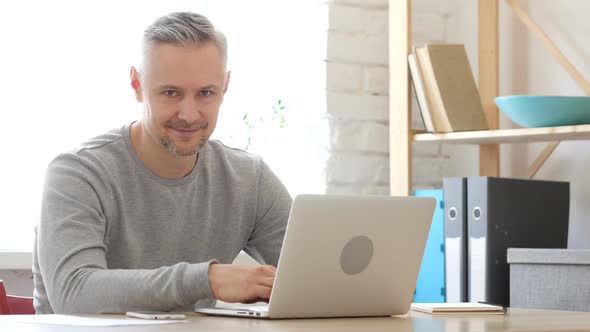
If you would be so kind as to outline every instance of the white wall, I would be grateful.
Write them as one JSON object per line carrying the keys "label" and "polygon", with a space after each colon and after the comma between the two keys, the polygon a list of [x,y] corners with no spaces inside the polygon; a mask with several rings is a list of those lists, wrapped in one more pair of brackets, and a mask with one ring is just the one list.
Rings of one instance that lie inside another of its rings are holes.
{"label": "white wall", "polygon": [[29,270],[8,270],[0,268],[0,278],[4,283],[6,288],[7,294],[13,295],[24,296],[32,296],[33,292],[33,279],[32,272]]}

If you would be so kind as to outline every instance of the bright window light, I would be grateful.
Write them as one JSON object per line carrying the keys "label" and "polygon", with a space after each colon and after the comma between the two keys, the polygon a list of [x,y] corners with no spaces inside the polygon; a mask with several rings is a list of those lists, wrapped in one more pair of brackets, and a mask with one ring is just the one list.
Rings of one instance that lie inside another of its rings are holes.
{"label": "bright window light", "polygon": [[324,170],[328,133],[325,117],[325,66],[328,20],[327,5],[316,0],[287,0],[261,1],[222,0],[112,1],[21,0],[0,2],[0,35],[3,45],[0,54],[0,101],[3,123],[0,133],[3,156],[0,166],[0,250],[31,250],[33,241],[33,229],[39,219],[41,194],[46,166],[56,155],[74,148],[83,141],[141,117],[143,108],[135,100],[129,84],[129,68],[139,64],[140,44],[143,30],[157,18],[173,11],[194,11],[205,15],[227,36],[229,45],[229,68],[232,72],[230,86],[222,107],[216,131],[212,137],[230,146],[244,149],[262,156],[285,184],[292,195],[303,193],[323,193],[325,189]]}

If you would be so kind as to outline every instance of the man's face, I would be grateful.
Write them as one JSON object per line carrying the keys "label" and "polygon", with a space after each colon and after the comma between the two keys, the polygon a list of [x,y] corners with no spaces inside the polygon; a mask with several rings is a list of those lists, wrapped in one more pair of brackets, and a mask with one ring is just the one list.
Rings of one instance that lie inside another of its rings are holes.
{"label": "man's face", "polygon": [[226,72],[222,57],[217,47],[212,43],[208,43],[198,46],[182,47],[161,43],[153,45],[146,55],[143,68],[141,83],[141,89],[137,89],[137,99],[145,104],[145,111],[143,120],[144,126],[150,136],[159,143],[168,151],[178,156],[191,156],[196,154],[209,138],[215,129],[219,110],[226,88]]}

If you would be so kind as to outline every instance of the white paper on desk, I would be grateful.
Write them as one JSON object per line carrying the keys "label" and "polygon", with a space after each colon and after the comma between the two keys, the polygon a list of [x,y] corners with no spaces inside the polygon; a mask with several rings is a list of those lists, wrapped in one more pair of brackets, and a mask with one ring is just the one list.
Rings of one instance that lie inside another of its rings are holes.
{"label": "white paper on desk", "polygon": [[449,314],[453,313],[458,314],[472,313],[479,314],[505,314],[502,306],[493,305],[478,303],[411,303],[411,310],[433,314]]}
{"label": "white paper on desk", "polygon": [[163,324],[180,323],[186,321],[180,320],[144,320],[128,318],[122,318],[118,319],[114,318],[104,318],[84,317],[65,315],[55,315],[52,314],[48,315],[0,315],[0,326],[4,323],[9,323],[13,324],[17,323],[24,324],[40,324],[51,325],[74,326],[99,327],[120,326],[145,325],[152,325]]}

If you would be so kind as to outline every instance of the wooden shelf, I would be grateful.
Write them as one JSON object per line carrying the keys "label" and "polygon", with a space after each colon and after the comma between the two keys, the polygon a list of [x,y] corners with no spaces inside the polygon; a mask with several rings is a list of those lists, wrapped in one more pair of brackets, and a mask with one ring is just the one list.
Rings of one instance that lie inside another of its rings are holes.
{"label": "wooden shelf", "polygon": [[418,142],[437,142],[461,144],[492,144],[513,143],[536,142],[564,141],[571,140],[590,140],[590,125],[578,125],[576,126],[566,126],[554,127],[532,128],[504,129],[480,131],[470,131],[446,133],[435,134],[425,133],[417,133],[413,134],[413,141]]}

